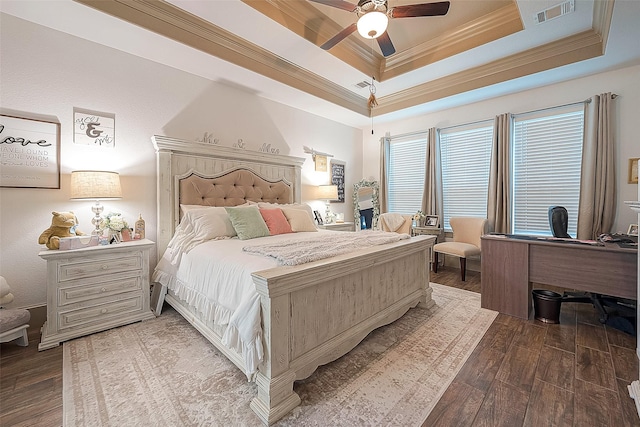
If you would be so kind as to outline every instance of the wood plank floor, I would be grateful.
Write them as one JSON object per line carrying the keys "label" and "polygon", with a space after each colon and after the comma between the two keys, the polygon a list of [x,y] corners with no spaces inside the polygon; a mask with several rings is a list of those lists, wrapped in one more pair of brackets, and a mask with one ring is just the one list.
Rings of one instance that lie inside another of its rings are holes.
{"label": "wood plank floor", "polygon": [[[500,314],[422,426],[640,426],[633,399],[629,398],[626,386],[638,377],[638,364],[635,355],[636,339],[631,336],[600,324],[592,307],[585,304],[563,304],[560,325],[548,325],[534,320],[524,321]],[[0,344],[0,426],[62,426],[62,346],[41,352],[37,351],[39,325],[31,325],[29,348],[19,347],[12,343]],[[459,270],[446,266],[431,278],[435,282],[476,292],[480,292],[480,274],[468,270],[466,282],[460,282]]]}
{"label": "wood plank floor", "polygon": [[[593,307],[588,304],[562,303],[560,324],[548,324],[535,320],[522,320],[500,313],[477,347],[422,426],[632,426],[640,426],[640,422],[633,399],[629,397],[627,386],[638,377],[638,360],[635,354],[636,342],[635,337],[601,324]],[[432,276],[431,281],[480,293],[480,273],[467,271],[466,282],[461,282],[458,269],[447,267]],[[540,288],[553,289],[547,285]]]}

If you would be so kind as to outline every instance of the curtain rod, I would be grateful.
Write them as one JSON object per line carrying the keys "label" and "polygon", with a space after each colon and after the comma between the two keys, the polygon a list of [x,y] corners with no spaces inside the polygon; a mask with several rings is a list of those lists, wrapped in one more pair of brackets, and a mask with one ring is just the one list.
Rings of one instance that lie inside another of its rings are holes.
{"label": "curtain rod", "polygon": [[426,135],[428,132],[428,130],[424,130],[422,131],[417,131],[403,134],[395,135],[391,135],[383,137],[384,138],[388,138],[392,140],[394,139],[403,138],[421,135]]}
{"label": "curtain rod", "polygon": [[[533,113],[559,108],[567,107],[582,104],[588,104],[591,102],[591,98],[592,97],[588,98],[583,101],[574,102],[561,105],[548,107],[536,110],[518,113],[512,113],[511,116],[515,116],[520,115]],[[612,99],[615,99],[619,96],[616,94],[612,94]]]}
{"label": "curtain rod", "polygon": [[[526,112],[518,113],[510,113],[511,116],[526,114],[542,111],[558,108],[568,107],[569,106],[581,104],[587,104],[591,102],[591,97],[583,101],[575,102],[557,106],[548,107],[536,110]],[[392,136],[391,135],[383,137],[380,139],[389,138],[390,140],[408,137],[415,136],[428,133],[428,129],[423,131],[419,131],[413,132]],[[436,127],[437,131],[453,129],[458,127],[474,125],[477,124],[494,120],[493,118],[466,123],[460,124],[447,127],[437,128]],[[612,99],[615,99],[620,95],[612,94]]]}

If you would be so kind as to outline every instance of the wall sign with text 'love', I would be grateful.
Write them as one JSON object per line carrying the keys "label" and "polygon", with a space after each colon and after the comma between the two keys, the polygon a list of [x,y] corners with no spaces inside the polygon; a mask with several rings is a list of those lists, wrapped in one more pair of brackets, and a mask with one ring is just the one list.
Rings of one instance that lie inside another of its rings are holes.
{"label": "wall sign with text 'love'", "polygon": [[115,114],[105,113],[88,110],[74,108],[74,144],[90,145],[102,147],[115,147]]}

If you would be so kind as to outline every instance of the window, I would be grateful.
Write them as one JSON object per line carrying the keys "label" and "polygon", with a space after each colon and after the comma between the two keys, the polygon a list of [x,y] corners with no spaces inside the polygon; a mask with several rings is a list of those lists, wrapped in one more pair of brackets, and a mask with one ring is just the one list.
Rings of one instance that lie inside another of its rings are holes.
{"label": "window", "polygon": [[493,130],[493,120],[474,124],[439,130],[442,172],[444,218],[442,224],[446,230],[451,230],[449,219],[453,217],[464,216],[487,217],[487,202],[490,162]]}
{"label": "window", "polygon": [[392,138],[389,144],[389,163],[387,179],[387,191],[388,211],[403,214],[412,214],[421,209],[425,172],[426,150],[427,146],[426,133],[422,133],[409,136]]}
{"label": "window", "polygon": [[572,106],[556,108],[514,116],[513,125],[513,232],[518,234],[551,235],[548,219],[548,207],[556,205],[565,206],[569,215],[569,234],[575,237],[577,226],[584,119],[584,106],[581,104]]}

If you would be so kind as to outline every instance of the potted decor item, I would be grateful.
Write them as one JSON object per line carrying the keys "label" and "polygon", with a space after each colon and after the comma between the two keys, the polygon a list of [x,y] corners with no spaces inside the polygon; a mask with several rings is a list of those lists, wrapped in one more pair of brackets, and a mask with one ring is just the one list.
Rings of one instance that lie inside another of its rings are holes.
{"label": "potted decor item", "polygon": [[107,237],[109,243],[120,243],[122,240],[122,230],[129,226],[120,213],[108,213],[104,219],[101,224],[101,228],[106,231]]}
{"label": "potted decor item", "polygon": [[425,214],[420,210],[419,210],[413,215],[412,219],[414,228],[416,226],[420,227],[424,226],[424,224]]}

